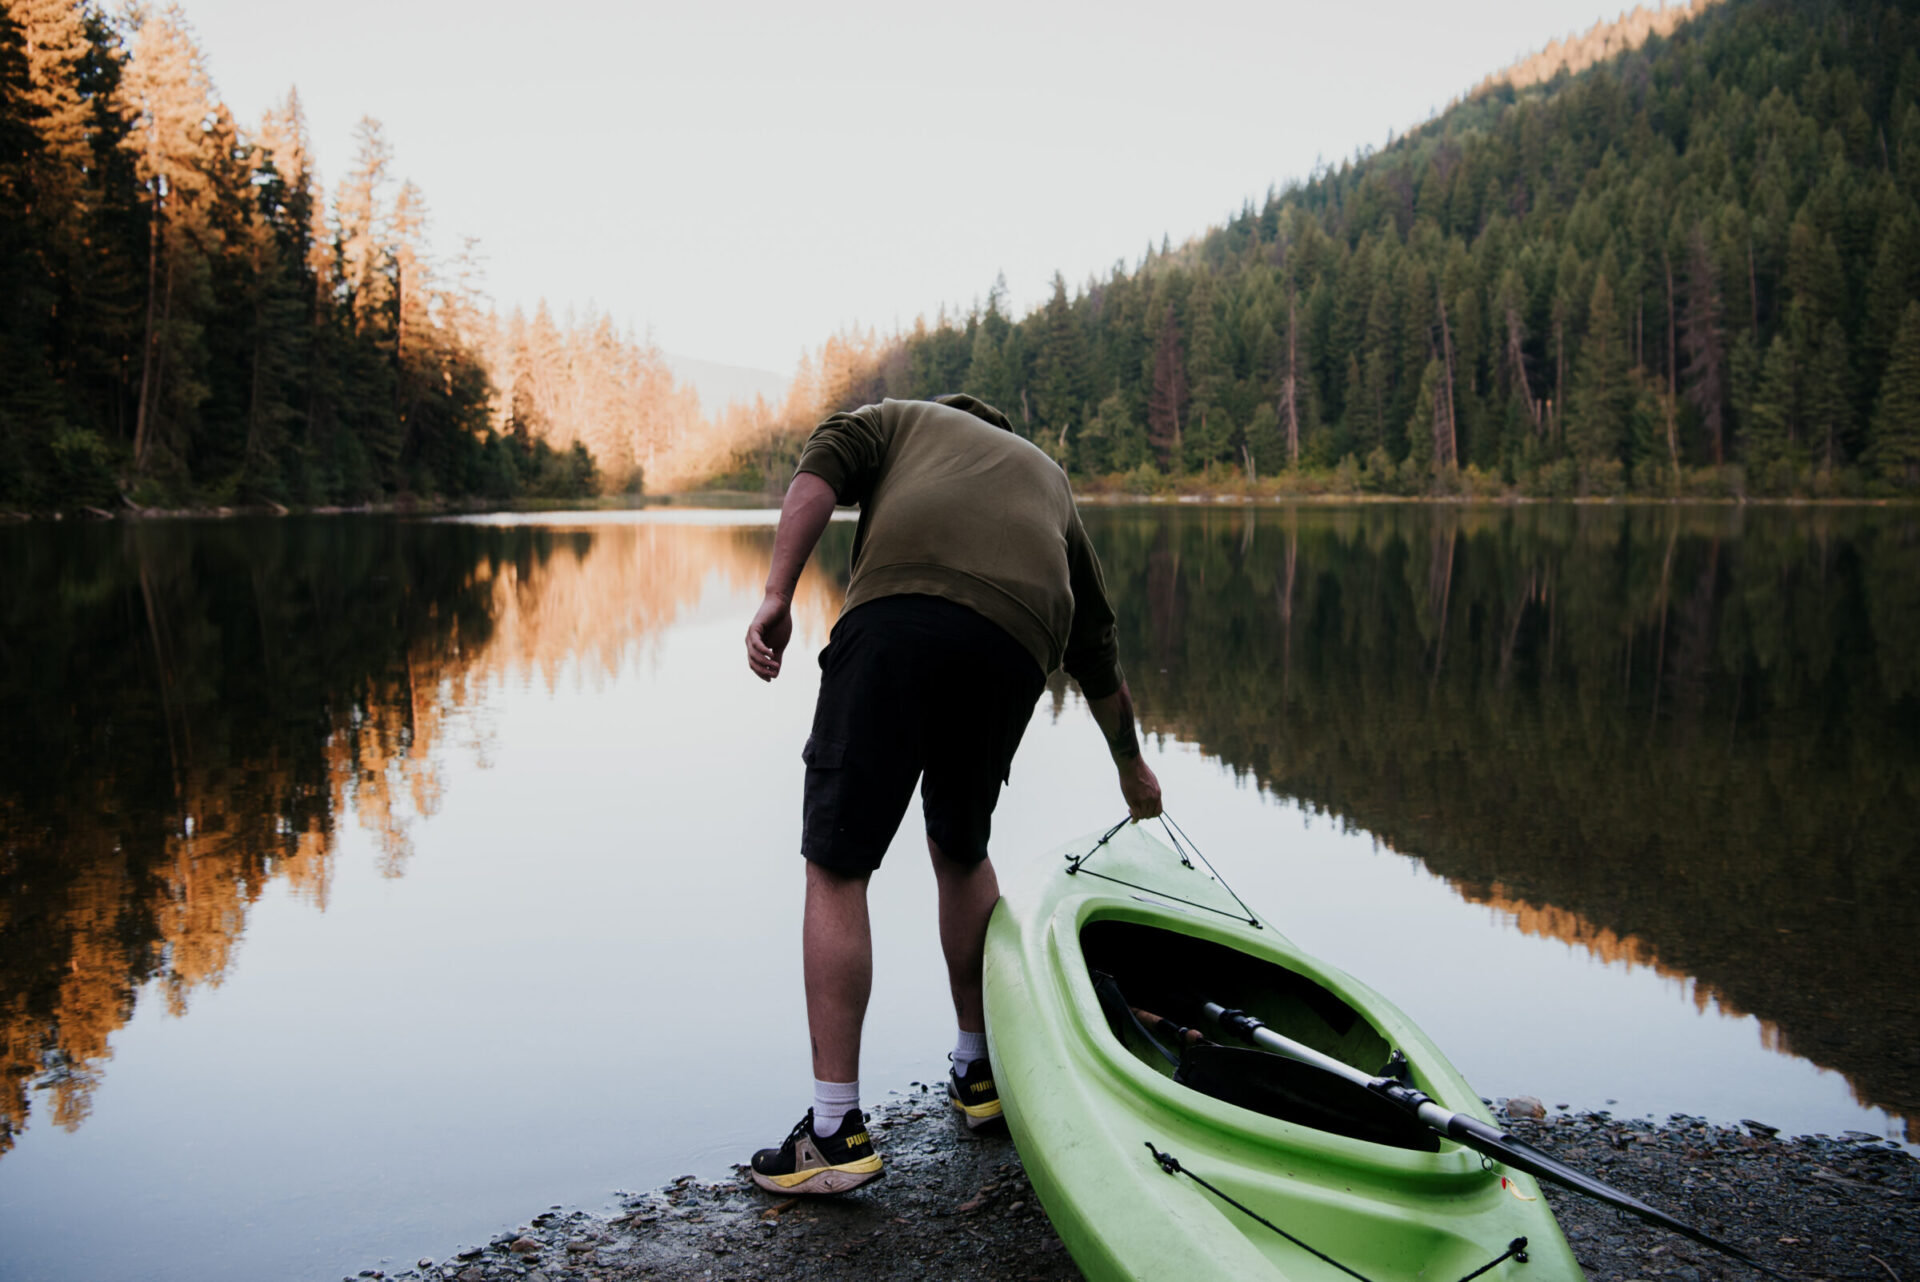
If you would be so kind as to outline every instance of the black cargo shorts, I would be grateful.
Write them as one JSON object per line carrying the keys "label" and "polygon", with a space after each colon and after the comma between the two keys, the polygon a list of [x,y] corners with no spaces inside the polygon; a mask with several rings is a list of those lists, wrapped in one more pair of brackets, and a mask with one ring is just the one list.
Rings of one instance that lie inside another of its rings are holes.
{"label": "black cargo shorts", "polygon": [[946,856],[966,864],[984,859],[999,791],[1046,679],[1037,662],[1005,630],[965,606],[930,595],[894,595],[862,604],[840,618],[819,658],[823,674],[813,725],[802,755],[806,765],[802,852],[807,860],[844,875],[865,875],[879,866],[919,781],[927,834]]}

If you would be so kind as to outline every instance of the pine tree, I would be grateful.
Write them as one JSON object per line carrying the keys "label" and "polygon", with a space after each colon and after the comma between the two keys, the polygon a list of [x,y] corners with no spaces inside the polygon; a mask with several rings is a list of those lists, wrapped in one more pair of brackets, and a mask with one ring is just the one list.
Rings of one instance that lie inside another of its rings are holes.
{"label": "pine tree", "polygon": [[339,246],[338,275],[357,332],[386,329],[391,324],[388,313],[394,289],[389,265],[390,243],[384,192],[391,179],[392,153],[380,121],[364,116],[355,127],[356,152],[353,167],[335,196],[335,237]]}
{"label": "pine tree", "polygon": [[1570,450],[1585,466],[1623,458],[1627,439],[1627,422],[1632,400],[1629,361],[1623,325],[1609,279],[1604,271],[1596,276],[1587,310],[1587,329],[1580,350],[1567,418],[1567,439]]}
{"label": "pine tree", "polygon": [[90,187],[87,174],[93,160],[88,134],[92,115],[82,93],[83,72],[92,50],[87,28],[87,6],[74,0],[8,0],[9,15],[20,37],[27,73],[14,108],[29,125],[34,138],[28,160],[29,180],[35,197],[33,215],[54,273],[63,281],[72,275],[86,232]]}
{"label": "pine tree", "polygon": [[1014,399],[998,337],[993,326],[983,323],[976,328],[966,375],[962,383],[963,390],[996,407],[1011,403]]}
{"label": "pine tree", "polygon": [[395,408],[400,436],[400,465],[407,470],[417,459],[438,457],[444,450],[437,438],[449,427],[438,412],[445,385],[443,354],[431,320],[430,307],[434,286],[426,251],[427,212],[423,194],[413,182],[402,183],[391,216],[391,257]]}
{"label": "pine tree", "polygon": [[21,34],[8,10],[0,6],[0,299],[6,300],[0,308],[0,503],[25,506],[39,498],[36,471],[30,460],[37,441],[27,426],[32,404],[45,381],[39,326],[47,283],[34,253],[36,242],[27,225],[34,198],[30,168],[41,143],[26,105],[31,83]]}
{"label": "pine tree", "polygon": [[1851,389],[1851,366],[1845,334],[1837,318],[1829,318],[1819,333],[1808,373],[1806,393],[1807,417],[1811,440],[1819,450],[1823,469],[1831,471],[1845,462],[1854,449],[1853,401]]}
{"label": "pine tree", "polygon": [[1045,307],[1037,363],[1037,414],[1041,425],[1063,449],[1082,412],[1085,401],[1085,377],[1087,362],[1085,339],[1067,295],[1063,277],[1056,272],[1051,296]]}
{"label": "pine tree", "polygon": [[214,194],[210,177],[209,128],[214,112],[210,82],[189,25],[176,5],[146,14],[136,30],[126,81],[128,99],[136,111],[136,128],[127,143],[137,155],[136,171],[146,193],[150,217],[144,335],[134,445],[135,470],[146,472],[154,465],[157,447],[166,453],[171,471],[182,480],[198,422],[198,410],[208,393],[205,376],[208,351],[203,339],[203,320],[208,308],[209,258],[218,248],[211,218]]}
{"label": "pine tree", "polygon": [[1710,461],[1717,466],[1725,461],[1723,409],[1726,384],[1724,362],[1725,334],[1721,300],[1704,228],[1696,223],[1689,238],[1686,303],[1680,336],[1686,367],[1685,397],[1694,406],[1707,433]]}
{"label": "pine tree", "polygon": [[133,338],[126,311],[133,286],[128,271],[129,236],[138,229],[128,168],[116,152],[128,129],[119,97],[121,61],[114,32],[97,9],[79,0],[5,0],[0,28],[5,68],[0,77],[0,293],[0,436],[0,469],[8,473],[3,488],[39,504],[82,501],[53,479],[50,449],[57,436],[65,453],[85,456],[87,503],[111,502],[108,440],[124,437],[126,367]]}
{"label": "pine tree", "polygon": [[1368,395],[1366,379],[1361,367],[1359,352],[1350,352],[1347,357],[1343,383],[1344,393],[1341,399],[1346,407],[1341,433],[1346,451],[1361,451],[1377,445],[1381,435],[1381,426],[1374,411],[1374,399]]}
{"label": "pine tree", "polygon": [[1073,463],[1075,471],[1093,475],[1130,471],[1146,460],[1149,454],[1144,433],[1133,418],[1122,395],[1116,390],[1103,398],[1076,441]]}
{"label": "pine tree", "polygon": [[1762,365],[1742,452],[1759,477],[1764,478],[1772,468],[1794,469],[1804,458],[1804,443],[1801,439],[1798,379],[1791,345],[1785,334],[1777,334],[1770,345]]}
{"label": "pine tree", "polygon": [[1868,282],[1867,304],[1857,346],[1861,355],[1862,383],[1869,389],[1879,384],[1907,301],[1920,297],[1920,213],[1910,205],[1896,209],[1884,226]]}
{"label": "pine tree", "polygon": [[[1393,413],[1393,372],[1399,360],[1394,281],[1387,272],[1376,272],[1365,324],[1359,395],[1361,417],[1352,430],[1357,446],[1377,448],[1396,458],[1403,450]],[[1358,422],[1366,422],[1372,430],[1362,431]],[[1399,416],[1403,422],[1411,407]],[[1354,413],[1354,404],[1349,402],[1349,412]]]}
{"label": "pine tree", "polygon": [[1430,478],[1435,475],[1437,464],[1434,450],[1437,433],[1435,423],[1445,419],[1444,370],[1441,361],[1436,357],[1428,360],[1417,383],[1413,410],[1405,429],[1408,446],[1406,461],[1419,476]]}
{"label": "pine tree", "polygon": [[1180,458],[1182,432],[1187,398],[1187,378],[1179,331],[1171,303],[1164,307],[1154,349],[1152,381],[1148,401],[1148,441],[1162,471],[1170,470]]}
{"label": "pine tree", "polygon": [[1920,301],[1909,301],[1905,310],[1890,354],[1864,462],[1881,478],[1910,490],[1920,488]]}
{"label": "pine tree", "polygon": [[79,92],[80,71],[88,49],[81,6],[68,0],[8,0],[13,66],[5,107],[18,137],[5,153],[14,171],[9,221],[19,241],[16,258],[9,254],[8,328],[13,339],[7,374],[19,415],[44,424],[48,435],[69,430],[72,406],[64,385],[71,386],[64,317],[72,313],[72,290],[85,246],[87,228],[88,110]]}
{"label": "pine tree", "polygon": [[274,501],[308,497],[301,449],[310,435],[313,322],[316,283],[311,267],[314,202],[304,118],[297,95],[291,92],[281,107],[267,112],[259,129],[254,182],[258,211],[248,247],[254,274],[244,496]]}
{"label": "pine tree", "polygon": [[1215,408],[1226,405],[1230,374],[1229,363],[1222,350],[1224,343],[1217,315],[1217,300],[1210,273],[1202,270],[1188,296],[1186,308],[1185,348],[1192,426],[1197,432],[1201,427],[1201,420]]}

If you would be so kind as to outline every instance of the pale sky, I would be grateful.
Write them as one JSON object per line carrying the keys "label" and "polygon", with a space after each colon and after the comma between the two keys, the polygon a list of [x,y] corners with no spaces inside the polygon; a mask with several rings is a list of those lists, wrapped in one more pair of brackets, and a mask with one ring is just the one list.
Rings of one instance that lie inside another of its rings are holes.
{"label": "pale sky", "polygon": [[783,372],[833,332],[854,324],[887,332],[947,303],[965,309],[1004,270],[1018,315],[1044,300],[1056,268],[1074,285],[1170,235],[1176,243],[1221,221],[1246,201],[1421,121],[1491,70],[1618,9],[1587,0],[1526,0],[1137,3],[654,4],[585,0],[344,0],[299,6],[250,0],[183,0],[219,93],[246,125],[297,85],[328,189],[350,164],[357,118],[378,117],[395,152],[395,172],[424,189],[442,254],[477,236],[498,305],[596,306],[674,353]]}

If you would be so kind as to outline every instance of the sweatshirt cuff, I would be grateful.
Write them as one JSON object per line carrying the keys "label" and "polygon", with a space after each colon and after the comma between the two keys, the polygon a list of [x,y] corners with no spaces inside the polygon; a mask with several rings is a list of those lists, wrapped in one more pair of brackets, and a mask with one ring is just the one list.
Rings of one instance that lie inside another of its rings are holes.
{"label": "sweatshirt cuff", "polygon": [[1117,663],[1107,663],[1088,670],[1068,672],[1079,685],[1083,697],[1090,701],[1105,698],[1117,692],[1125,680]]}

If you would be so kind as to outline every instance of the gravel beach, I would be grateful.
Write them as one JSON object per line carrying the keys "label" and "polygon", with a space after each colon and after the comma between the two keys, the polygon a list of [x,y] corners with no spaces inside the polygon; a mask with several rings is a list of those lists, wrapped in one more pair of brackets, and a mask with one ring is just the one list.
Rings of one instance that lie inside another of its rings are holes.
{"label": "gravel beach", "polygon": [[[888,1167],[886,1177],[840,1199],[782,1199],[761,1192],[742,1174],[709,1184],[688,1176],[647,1195],[623,1198],[621,1212],[608,1216],[554,1208],[438,1258],[366,1267],[357,1277],[429,1282],[715,1282],[770,1278],[1064,1282],[1081,1276],[1054,1233],[1004,1132],[968,1134],[953,1121],[940,1090],[917,1086],[871,1111],[871,1124]],[[1676,1114],[1663,1123],[1539,1109],[1533,1101],[1514,1100],[1508,1120],[1518,1137],[1750,1252],[1787,1278],[1920,1282],[1920,1160],[1898,1146],[1862,1133],[1781,1139],[1759,1121],[1729,1128]],[[1549,1187],[1548,1195],[1583,1269],[1594,1282],[1757,1278],[1749,1268],[1595,1202]]]}

